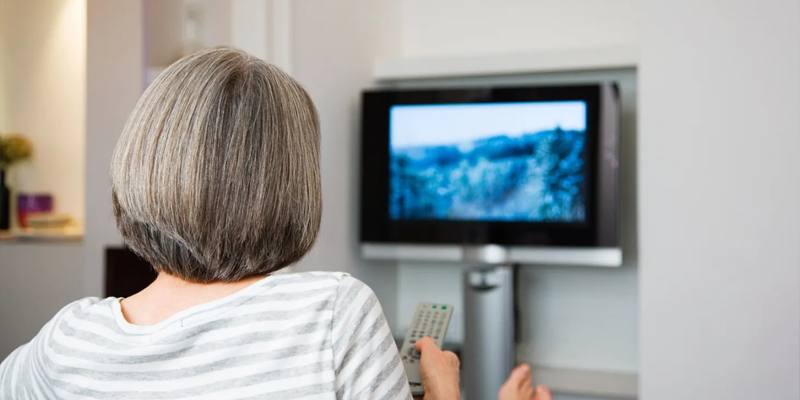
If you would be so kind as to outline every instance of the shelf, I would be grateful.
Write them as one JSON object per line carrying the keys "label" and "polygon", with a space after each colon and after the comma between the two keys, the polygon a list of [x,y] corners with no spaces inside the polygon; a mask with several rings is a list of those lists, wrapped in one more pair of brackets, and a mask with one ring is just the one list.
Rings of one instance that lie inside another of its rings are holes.
{"label": "shelf", "polygon": [[553,392],[558,393],[585,396],[599,396],[604,398],[623,399],[638,399],[638,375],[634,373],[609,371],[586,370],[540,367],[534,366],[532,374],[536,382],[547,385]]}
{"label": "shelf", "polygon": [[9,231],[0,231],[0,243],[7,242],[33,242],[37,243],[42,242],[80,242],[83,238],[83,230],[75,227],[70,228],[56,229],[16,229]]}
{"label": "shelf", "polygon": [[630,46],[606,47],[543,51],[512,54],[487,54],[476,56],[428,57],[381,60],[375,63],[373,72],[376,80],[387,81],[455,77],[518,74],[625,68],[635,68],[638,63],[638,48]]}

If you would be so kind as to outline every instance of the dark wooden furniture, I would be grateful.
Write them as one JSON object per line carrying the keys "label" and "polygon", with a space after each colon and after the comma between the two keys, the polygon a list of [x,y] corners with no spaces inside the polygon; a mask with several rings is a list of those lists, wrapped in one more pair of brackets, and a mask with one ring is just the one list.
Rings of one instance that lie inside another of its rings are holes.
{"label": "dark wooden furniture", "polygon": [[138,292],[146,287],[155,279],[156,275],[155,271],[149,264],[127,248],[123,247],[107,247],[105,250],[105,296],[122,297],[128,297]]}

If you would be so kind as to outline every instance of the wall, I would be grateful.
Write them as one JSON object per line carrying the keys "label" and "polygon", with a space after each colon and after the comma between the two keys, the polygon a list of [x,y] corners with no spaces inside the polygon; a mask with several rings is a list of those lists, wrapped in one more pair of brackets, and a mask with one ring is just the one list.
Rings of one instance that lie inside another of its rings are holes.
{"label": "wall", "polygon": [[499,0],[488,3],[480,0],[443,0],[437,1],[415,0],[402,0],[402,48],[405,55],[411,57],[425,56],[474,55],[502,53],[529,52],[533,50],[560,50],[572,48],[638,45],[639,15],[639,0],[606,0],[602,1],[586,0]]}
{"label": "wall", "polygon": [[[142,34],[144,39],[143,48],[145,65],[149,67],[164,68],[182,57],[184,53],[183,37],[185,28],[183,18],[186,14],[184,10],[184,0],[141,0],[143,13],[141,18],[144,25]],[[197,11],[197,18],[202,18],[204,14]]]}
{"label": "wall", "polygon": [[5,358],[14,349],[30,340],[53,315],[64,306],[82,296],[81,267],[82,269],[83,247],[80,243],[47,244],[37,243],[0,243],[0,322],[0,360]]}
{"label": "wall", "polygon": [[[6,86],[5,80],[6,72],[6,64],[5,59],[7,57],[7,43],[6,45],[7,37],[4,31],[3,25],[0,25],[0,131],[5,130],[7,115],[6,105],[8,96],[5,88]],[[0,22],[3,22],[5,18],[3,16],[9,14],[6,10],[7,4],[4,2],[0,4]]]}
{"label": "wall", "polygon": [[87,216],[85,240],[85,266],[82,277],[84,292],[94,295],[102,295],[103,269],[103,252],[106,245],[118,245],[122,242],[115,225],[112,212],[109,170],[111,154],[127,118],[144,87],[143,5],[141,1],[124,1],[88,0],[87,25],[87,73],[89,77],[87,88],[87,156],[86,201]]}
{"label": "wall", "polygon": [[640,84],[640,184],[641,394],[644,399],[799,399],[800,395],[800,163],[800,116],[800,3],[794,0],[746,1],[681,0],[643,2]]}
{"label": "wall", "polygon": [[269,59],[271,49],[269,45],[271,28],[269,18],[269,10],[276,2],[272,0],[230,0],[230,7],[231,22],[230,31],[232,41],[238,47],[257,57],[267,60]]}
{"label": "wall", "polygon": [[[34,146],[34,160],[16,166],[10,175],[10,185],[18,191],[46,191],[55,194],[57,211],[67,212],[82,223],[84,212],[83,206],[85,118],[85,0],[52,0],[31,2],[18,0],[0,2],[0,101],[5,106],[0,116],[0,132],[20,132],[30,138]],[[32,338],[42,325],[65,304],[81,296],[81,270],[83,263],[83,243],[56,243],[52,242],[16,243],[0,241],[0,321],[0,359],[4,358],[10,351]]]}
{"label": "wall", "polygon": [[291,12],[291,56],[292,74],[306,87],[318,107],[322,130],[321,157],[324,210],[320,235],[312,251],[298,266],[302,269],[320,269],[348,271],[368,283],[378,295],[391,324],[395,323],[396,269],[392,264],[364,262],[357,253],[358,209],[359,99],[361,89],[372,85],[372,63],[375,58],[393,55],[399,41],[399,3],[386,1],[354,0],[332,2],[309,0],[293,0]]}
{"label": "wall", "polygon": [[222,1],[216,0],[183,0],[184,4],[192,10],[201,28],[197,34],[197,40],[196,44],[202,47],[206,47],[228,45],[232,44],[232,26],[234,22],[232,14],[232,3],[237,0]]}
{"label": "wall", "polygon": [[[201,0],[141,0],[143,9],[145,65],[150,68],[156,68],[159,72],[185,55],[201,48],[211,47],[230,44],[232,20],[231,10],[233,1]],[[259,22],[263,23],[263,18]]]}

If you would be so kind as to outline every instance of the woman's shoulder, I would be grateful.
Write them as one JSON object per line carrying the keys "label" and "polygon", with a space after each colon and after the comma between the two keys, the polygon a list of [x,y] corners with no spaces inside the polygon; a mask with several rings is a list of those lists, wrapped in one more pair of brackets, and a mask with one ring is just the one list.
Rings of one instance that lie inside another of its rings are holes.
{"label": "woman's shoulder", "polygon": [[347,273],[338,271],[294,271],[290,269],[288,270],[282,270],[274,274],[272,278],[292,280],[332,280],[337,281],[351,275]]}
{"label": "woman's shoulder", "polygon": [[79,331],[85,330],[89,327],[96,327],[100,325],[108,326],[113,323],[112,303],[118,300],[117,298],[111,297],[102,298],[98,297],[85,297],[67,304],[58,311],[41,329],[34,339],[48,342],[54,338],[58,334],[62,336],[70,336]]}
{"label": "woman's shoulder", "polygon": [[51,319],[48,323],[53,324],[64,320],[68,320],[76,318],[82,318],[89,314],[97,316],[111,314],[110,304],[118,299],[114,297],[99,298],[101,297],[85,297],[67,304],[58,311]]}
{"label": "woman's shoulder", "polygon": [[272,290],[279,289],[290,291],[308,289],[330,289],[330,294],[336,298],[338,305],[358,303],[369,301],[376,297],[375,294],[369,286],[360,280],[345,272],[319,271],[310,271],[308,272],[294,272],[282,273],[274,275],[273,286]]}
{"label": "woman's shoulder", "polygon": [[294,285],[310,284],[340,286],[348,287],[353,286],[365,286],[367,285],[346,272],[330,271],[304,271],[302,272],[284,272],[273,275],[272,277],[274,284],[296,284]]}

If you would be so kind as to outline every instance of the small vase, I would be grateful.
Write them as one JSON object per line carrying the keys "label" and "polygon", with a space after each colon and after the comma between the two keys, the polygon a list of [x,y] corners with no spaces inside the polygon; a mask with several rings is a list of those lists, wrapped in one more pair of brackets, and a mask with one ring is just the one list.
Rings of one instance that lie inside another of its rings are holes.
{"label": "small vase", "polygon": [[10,230],[10,191],[5,183],[5,170],[0,169],[0,230]]}

